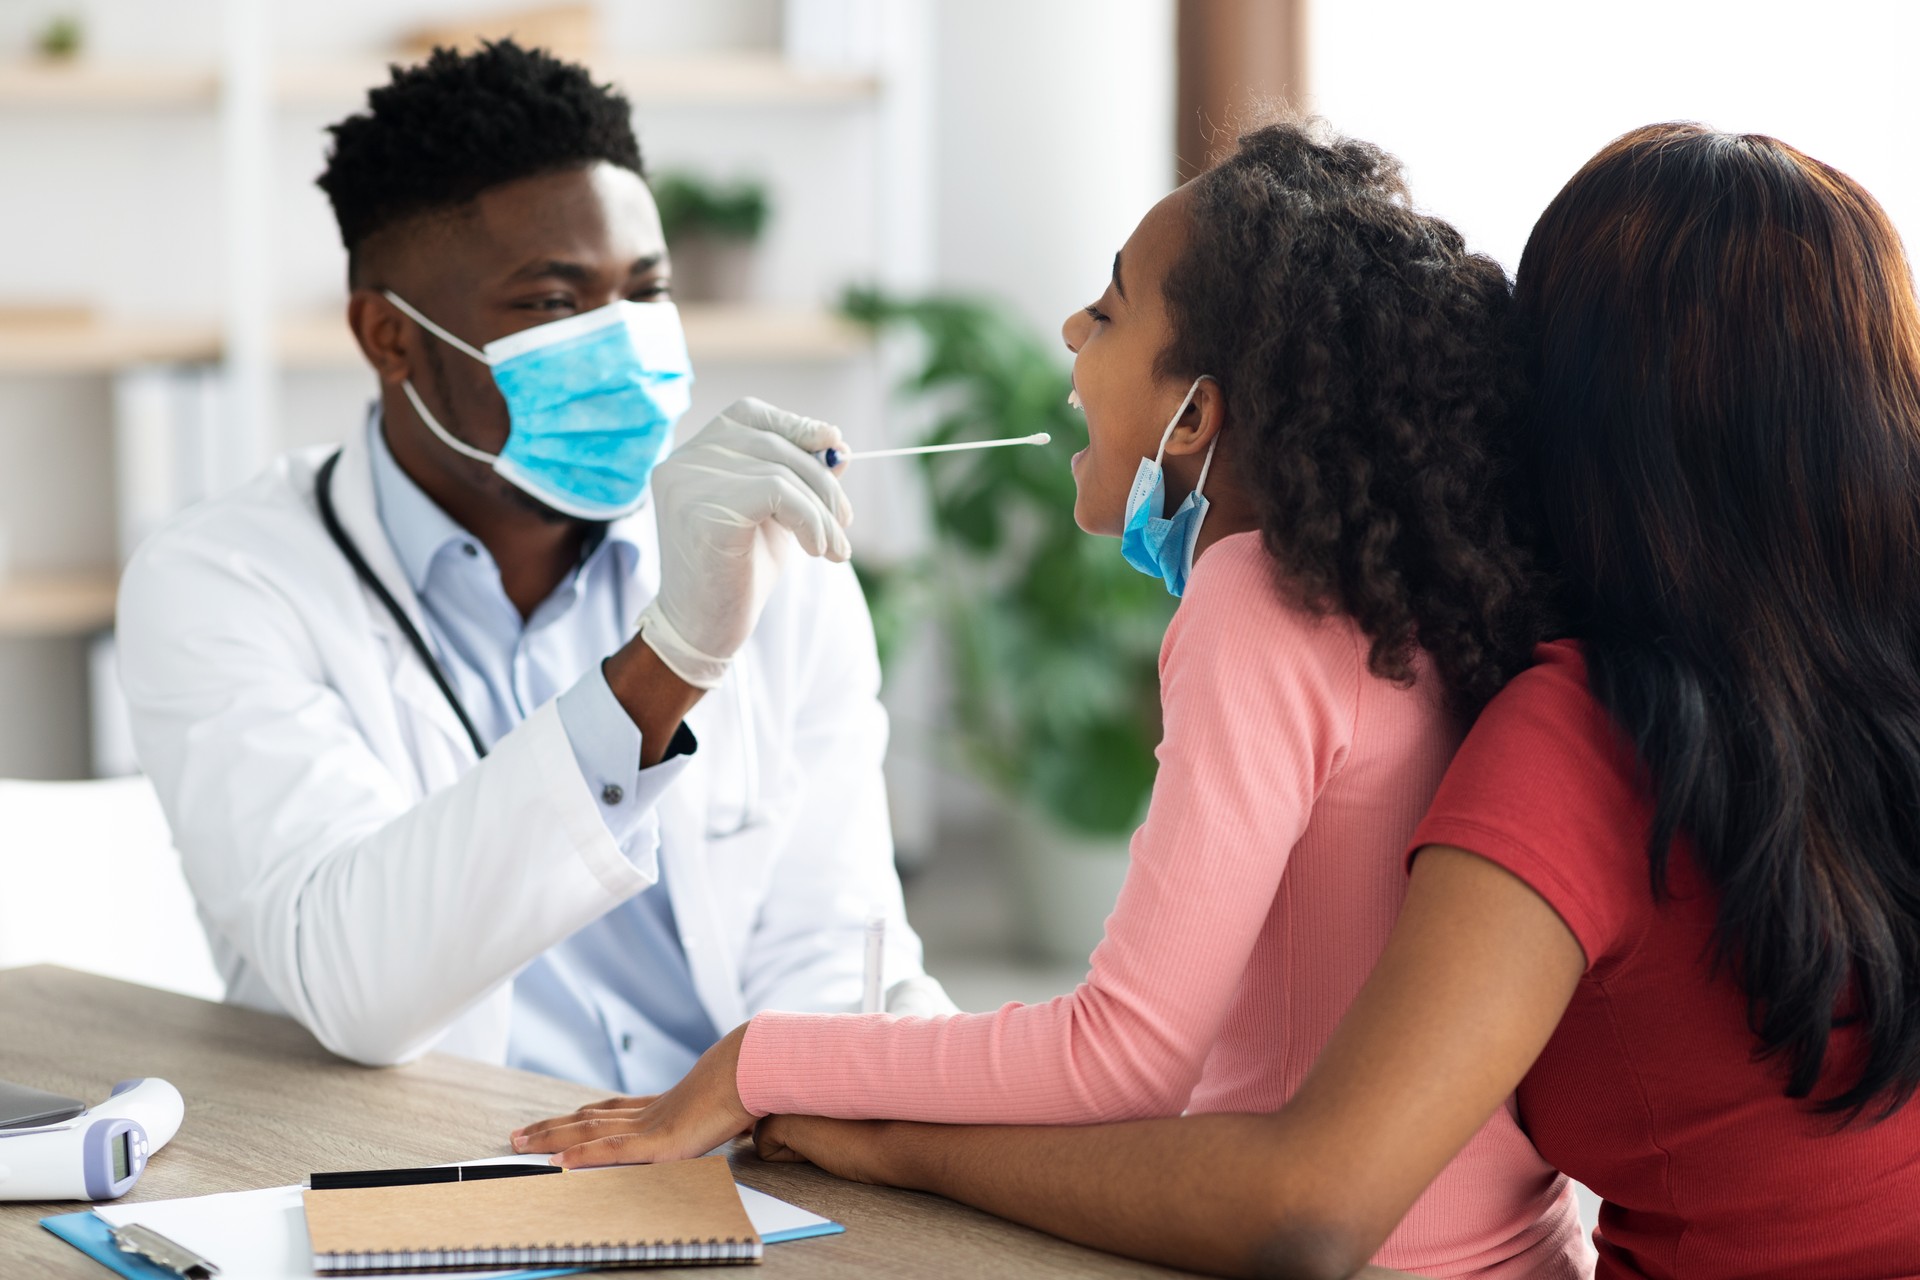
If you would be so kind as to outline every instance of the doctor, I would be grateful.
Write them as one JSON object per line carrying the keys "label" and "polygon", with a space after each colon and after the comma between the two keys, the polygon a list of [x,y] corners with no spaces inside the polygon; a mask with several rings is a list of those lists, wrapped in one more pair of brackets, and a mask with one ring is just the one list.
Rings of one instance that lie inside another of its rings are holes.
{"label": "doctor", "polygon": [[736,405],[661,460],[691,383],[662,232],[623,99],[572,66],[504,42],[465,57],[443,50],[370,94],[370,109],[336,125],[324,188],[349,253],[351,328],[380,381],[380,401],[342,446],[288,455],[242,489],[189,511],[147,541],[127,571],[118,608],[121,660],[139,754],[161,797],[232,1001],[293,1014],[333,1052],[374,1065],[444,1050],[640,1094],[671,1086],[718,1036],[760,1009],[831,1010],[857,1006],[868,912],[889,917],[889,1008],[926,1013],[953,1008],[922,970],[894,871],[880,768],[886,735],[870,621],[848,565],[848,500],[812,452],[841,442],[836,428],[749,400]]}

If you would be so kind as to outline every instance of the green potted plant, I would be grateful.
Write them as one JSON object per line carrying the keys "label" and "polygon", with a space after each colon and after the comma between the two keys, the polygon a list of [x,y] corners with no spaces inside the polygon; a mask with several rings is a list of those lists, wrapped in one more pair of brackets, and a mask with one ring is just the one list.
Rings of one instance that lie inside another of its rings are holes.
{"label": "green potted plant", "polygon": [[855,290],[843,304],[850,317],[877,327],[911,329],[922,339],[920,362],[901,388],[938,406],[930,443],[1050,432],[1052,444],[922,458],[935,538],[924,560],[867,576],[882,636],[895,637],[908,616],[930,617],[943,626],[958,746],[965,765],[1008,801],[1013,875],[1033,948],[1056,959],[1084,959],[1097,941],[1125,870],[1127,838],[1142,817],[1153,781],[1160,728],[1157,671],[1158,649],[1175,603],[1161,584],[1130,569],[1112,541],[1086,535],[1073,523],[1074,485],[1068,460],[1086,431],[1080,414],[1066,404],[1068,380],[1055,352],[1000,311],[982,302],[949,298],[903,301]]}
{"label": "green potted plant", "polygon": [[35,37],[35,50],[43,60],[57,63],[74,61],[81,54],[84,44],[85,28],[81,16],[76,13],[67,13],[51,17],[41,26]]}
{"label": "green potted plant", "polygon": [[673,292],[680,301],[692,303],[742,303],[753,295],[757,244],[771,215],[770,201],[764,184],[749,179],[723,185],[685,172],[661,174],[651,182],[673,263]]}

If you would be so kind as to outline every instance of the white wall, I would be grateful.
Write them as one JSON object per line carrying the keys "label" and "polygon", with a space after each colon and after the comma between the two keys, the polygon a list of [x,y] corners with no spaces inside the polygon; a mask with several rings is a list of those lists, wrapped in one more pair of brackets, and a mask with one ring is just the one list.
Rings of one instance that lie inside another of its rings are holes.
{"label": "white wall", "polygon": [[[1046,342],[1055,343],[1064,316],[1097,297],[1109,275],[1112,258],[1147,209],[1173,187],[1174,0],[941,0],[934,10],[934,288],[1002,299]],[[992,839],[990,833],[972,834],[998,806],[940,750],[941,686],[935,655],[918,647],[895,665],[899,675],[928,682],[922,689],[895,691],[895,775],[920,778],[956,848]],[[1065,396],[1067,352],[1059,348]]]}
{"label": "white wall", "polygon": [[941,286],[999,295],[1046,335],[1054,335],[1068,312],[1095,299],[1107,280],[1113,255],[1148,208],[1173,187],[1174,11],[1172,0],[946,0],[937,9],[937,262]]}
{"label": "white wall", "polygon": [[1681,118],[1725,129],[1770,133],[1857,178],[1887,206],[1911,248],[1920,246],[1920,171],[1913,142],[1920,111],[1914,90],[1916,53],[1920,51],[1920,6],[1901,0],[1613,0],[1606,4],[1532,0],[1328,0],[1312,6],[1311,73],[1314,106],[1344,132],[1379,143],[1402,156],[1418,203],[1450,220],[1512,271],[1536,216],[1583,162],[1612,138],[1638,125]]}

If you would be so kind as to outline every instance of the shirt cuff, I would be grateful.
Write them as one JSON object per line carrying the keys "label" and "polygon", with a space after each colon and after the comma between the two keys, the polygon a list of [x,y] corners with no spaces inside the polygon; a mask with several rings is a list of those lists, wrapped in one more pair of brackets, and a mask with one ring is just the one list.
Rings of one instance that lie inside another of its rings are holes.
{"label": "shirt cuff", "polygon": [[581,774],[611,835],[629,859],[641,863],[657,843],[658,829],[653,810],[659,798],[687,767],[698,743],[684,722],[678,727],[664,759],[651,768],[641,769],[642,735],[612,691],[598,663],[557,699],[558,713]]}

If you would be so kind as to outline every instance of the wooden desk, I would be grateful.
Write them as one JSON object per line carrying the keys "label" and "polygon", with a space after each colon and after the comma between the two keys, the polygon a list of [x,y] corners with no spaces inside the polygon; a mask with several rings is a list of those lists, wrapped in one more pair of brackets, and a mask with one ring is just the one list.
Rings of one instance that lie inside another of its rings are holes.
{"label": "wooden desk", "polygon": [[[0,1077],[90,1100],[103,1098],[117,1079],[154,1074],[175,1083],[187,1101],[187,1119],[175,1140],[155,1158],[126,1202],[292,1184],[314,1169],[412,1166],[509,1153],[503,1138],[512,1127],[604,1097],[604,1091],[439,1054],[403,1068],[369,1070],[335,1058],[290,1020],[46,966],[0,971]],[[732,1158],[738,1180],[847,1225],[844,1235],[768,1247],[759,1277],[1138,1277],[1182,1274],[1081,1248],[936,1197],[844,1182],[809,1166],[762,1164],[743,1143]],[[105,1280],[107,1271],[37,1225],[41,1216],[82,1208],[81,1204],[0,1204],[0,1274],[11,1280]],[[717,1275],[712,1269],[649,1269],[646,1275]]]}

